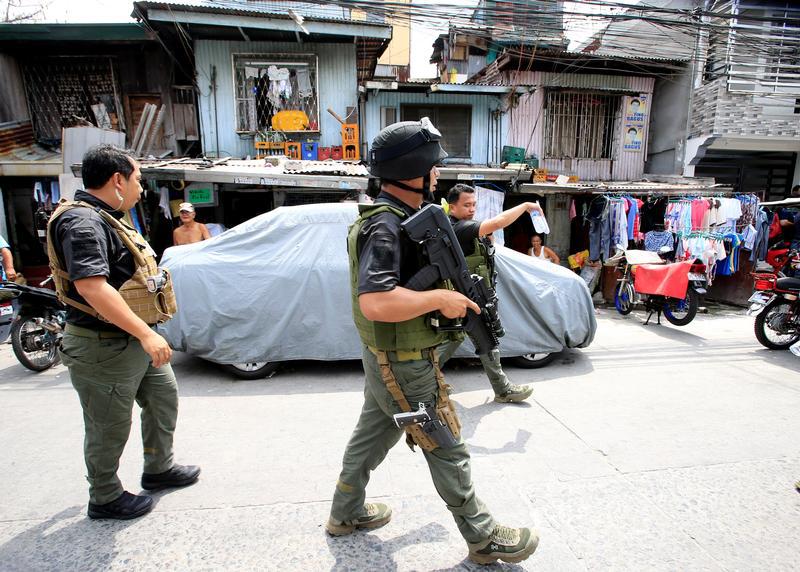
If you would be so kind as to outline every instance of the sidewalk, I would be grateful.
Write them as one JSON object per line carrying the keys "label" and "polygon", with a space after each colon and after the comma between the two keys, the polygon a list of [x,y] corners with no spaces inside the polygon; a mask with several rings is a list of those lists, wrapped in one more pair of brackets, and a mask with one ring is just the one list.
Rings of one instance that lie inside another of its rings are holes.
{"label": "sidewalk", "polygon": [[[800,477],[800,358],[762,348],[752,333],[752,320],[739,310],[700,316],[686,328],[641,325],[645,317],[640,309],[625,317],[601,308],[597,338],[589,349],[571,351],[543,370],[507,369],[514,383],[535,383],[534,400],[517,406],[492,403],[491,390],[479,367],[464,365],[447,372],[473,457],[472,470],[478,493],[502,524],[538,526],[542,544],[531,559],[516,566],[483,567],[466,562],[466,547],[432,485],[423,457],[399,443],[373,475],[368,497],[392,504],[395,518],[384,528],[333,540],[323,530],[344,447],[362,406],[360,362],[295,364],[268,380],[234,381],[216,367],[180,354],[173,360],[181,389],[181,409],[176,438],[176,461],[202,465],[201,482],[186,489],[156,494],[158,505],[150,515],[128,522],[91,521],[87,518],[80,408],[64,367],[33,375],[15,361],[9,345],[0,346],[0,388],[4,453],[0,466],[0,571],[59,570],[399,570],[793,570],[797,567],[800,532],[800,496],[792,486]],[[131,492],[140,492],[141,448],[137,418],[119,473]]]}

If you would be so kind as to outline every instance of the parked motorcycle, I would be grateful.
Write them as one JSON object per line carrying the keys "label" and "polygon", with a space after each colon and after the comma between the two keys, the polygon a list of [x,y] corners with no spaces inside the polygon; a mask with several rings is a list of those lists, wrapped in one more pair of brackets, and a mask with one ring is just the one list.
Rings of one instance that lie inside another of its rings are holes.
{"label": "parked motorcycle", "polygon": [[[755,335],[759,342],[768,349],[780,350],[788,348],[800,339],[800,278],[782,277],[774,269],[770,271],[756,271],[750,274],[754,279],[754,293],[748,301],[750,305],[747,315],[755,315],[754,329]],[[792,262],[787,266],[794,270],[800,270],[800,257],[796,251],[787,255]]]}
{"label": "parked motorcycle", "polygon": [[3,282],[0,286],[0,342],[6,341],[10,336],[13,351],[16,357],[24,367],[37,372],[43,371],[55,365],[59,360],[58,351],[60,347],[66,318],[66,308],[57,298],[55,292],[50,289],[17,284],[12,282]]}
{"label": "parked motorcycle", "polygon": [[659,253],[640,250],[628,250],[620,257],[617,268],[622,273],[615,290],[614,300],[617,311],[623,315],[629,314],[637,303],[643,303],[648,314],[645,326],[656,312],[658,325],[662,313],[669,322],[677,326],[684,326],[691,322],[696,315],[699,305],[700,295],[706,294],[706,265],[697,261],[688,261],[668,263]]}
{"label": "parked motorcycle", "polygon": [[779,277],[788,276],[795,276],[800,268],[800,251],[790,248],[789,244],[785,242],[781,242],[771,247],[767,252],[765,262],[771,267],[773,272]]}

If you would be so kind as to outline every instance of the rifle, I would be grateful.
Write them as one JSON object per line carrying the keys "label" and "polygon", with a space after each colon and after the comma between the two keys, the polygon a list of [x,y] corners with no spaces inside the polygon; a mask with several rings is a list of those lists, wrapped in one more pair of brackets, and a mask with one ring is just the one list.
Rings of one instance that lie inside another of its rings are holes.
{"label": "rifle", "polygon": [[431,323],[440,330],[464,330],[470,337],[478,355],[488,354],[499,346],[499,338],[505,334],[497,310],[497,297],[493,288],[480,276],[469,273],[466,261],[451,224],[441,207],[429,204],[401,223],[401,227],[412,241],[422,244],[429,263],[419,271],[403,286],[409,289],[418,291],[427,290],[436,282],[442,280],[450,280],[456,290],[476,303],[481,309],[480,315],[468,308],[465,323],[457,322],[456,326],[438,328],[438,319]]}

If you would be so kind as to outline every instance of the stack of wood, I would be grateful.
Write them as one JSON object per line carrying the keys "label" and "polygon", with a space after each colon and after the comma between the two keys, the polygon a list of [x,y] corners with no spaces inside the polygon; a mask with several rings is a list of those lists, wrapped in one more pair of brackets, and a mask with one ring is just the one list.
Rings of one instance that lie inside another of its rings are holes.
{"label": "stack of wood", "polygon": [[132,141],[130,147],[136,156],[145,156],[149,155],[160,134],[163,125],[165,113],[165,104],[159,107],[154,104],[146,103],[144,107]]}

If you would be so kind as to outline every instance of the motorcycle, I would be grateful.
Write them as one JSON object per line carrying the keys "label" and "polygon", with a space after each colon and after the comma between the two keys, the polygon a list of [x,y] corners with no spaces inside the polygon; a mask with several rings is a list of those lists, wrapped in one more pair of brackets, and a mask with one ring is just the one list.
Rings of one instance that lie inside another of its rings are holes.
{"label": "motorcycle", "polygon": [[[780,276],[781,272],[774,269],[770,271],[762,271],[758,269],[750,274],[754,280],[754,292],[747,302],[751,304],[746,314],[755,316],[754,330],[757,340],[766,348],[776,350],[787,349],[800,339],[800,278]],[[800,270],[800,254],[795,251],[788,254],[789,264],[784,266],[784,269]]]}
{"label": "motorcycle", "polygon": [[699,305],[700,295],[705,295],[707,282],[705,264],[697,261],[668,262],[662,257],[672,250],[668,249],[659,253],[640,250],[627,250],[619,259],[617,268],[622,274],[615,289],[614,298],[615,307],[620,314],[625,315],[629,314],[637,303],[643,303],[648,313],[646,326],[653,314],[657,313],[657,323],[660,324],[661,313],[672,325],[683,326],[688,324],[695,318]]}
{"label": "motorcycle", "polygon": [[793,249],[786,243],[782,242],[771,247],[767,252],[766,258],[764,262],[770,266],[772,270],[778,277],[793,276],[800,268],[800,251]]}
{"label": "motorcycle", "polygon": [[[46,288],[22,285],[11,282],[3,282],[0,286],[0,342],[5,342],[10,337],[13,351],[19,362],[25,367],[33,371],[38,372],[48,369],[59,362],[58,351],[61,345],[66,318],[66,308],[58,299],[54,291]],[[46,284],[49,279],[41,284]]]}

